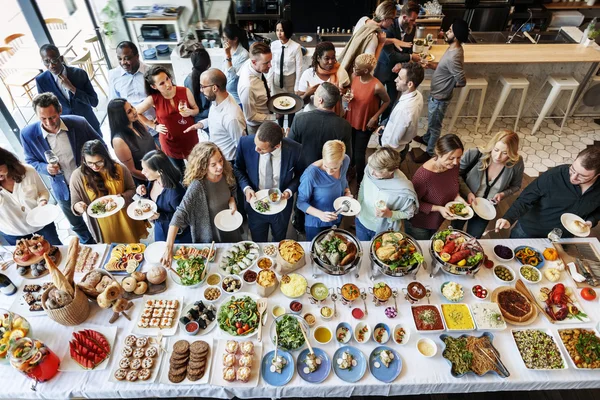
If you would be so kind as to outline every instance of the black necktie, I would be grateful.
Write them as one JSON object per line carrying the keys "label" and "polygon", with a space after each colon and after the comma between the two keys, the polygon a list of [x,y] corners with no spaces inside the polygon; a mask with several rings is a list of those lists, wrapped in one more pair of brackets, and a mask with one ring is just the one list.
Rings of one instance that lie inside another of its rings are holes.
{"label": "black necktie", "polygon": [[261,73],[261,78],[264,85],[266,92],[268,100],[269,99],[271,95],[270,96],[270,91],[268,86],[267,81],[264,75],[264,74]]}
{"label": "black necktie", "polygon": [[283,88],[284,86],[283,82],[284,76],[283,70],[284,68],[284,54],[285,46],[282,46],[282,51],[280,61],[280,88]]}

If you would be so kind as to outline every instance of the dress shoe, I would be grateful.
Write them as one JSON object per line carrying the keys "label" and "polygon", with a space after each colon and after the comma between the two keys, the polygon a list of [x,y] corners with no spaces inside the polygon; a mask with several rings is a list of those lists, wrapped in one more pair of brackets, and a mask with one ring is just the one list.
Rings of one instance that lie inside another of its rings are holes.
{"label": "dress shoe", "polygon": [[415,138],[413,138],[413,141],[418,142],[416,143],[422,144],[426,146],[428,145],[428,143],[424,141],[423,137],[421,136],[415,136]]}

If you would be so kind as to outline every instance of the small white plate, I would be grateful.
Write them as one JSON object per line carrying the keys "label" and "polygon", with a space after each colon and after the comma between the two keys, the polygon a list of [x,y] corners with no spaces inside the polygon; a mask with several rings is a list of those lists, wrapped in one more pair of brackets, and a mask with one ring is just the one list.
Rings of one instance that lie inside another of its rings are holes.
{"label": "small white plate", "polygon": [[467,220],[471,219],[474,215],[473,209],[468,205],[467,204],[460,201],[453,201],[446,204],[445,207],[449,210],[451,205],[458,204],[465,204],[468,214],[464,216],[460,216],[456,215],[455,214],[453,218],[448,218],[448,220]]}
{"label": "small white plate", "polygon": [[[204,341],[209,344],[209,349],[207,357],[206,356],[205,372],[202,378],[196,381],[191,381],[186,377],[182,382],[178,383],[171,382],[169,379],[169,374],[170,364],[169,360],[166,356],[165,361],[162,367],[158,383],[170,385],[197,385],[209,383],[212,361],[214,355],[213,352],[215,350],[214,339],[208,339]],[[172,346],[179,340],[187,340],[190,344],[196,341],[192,335],[181,334],[178,336],[169,338],[167,350],[167,356],[170,356],[173,352]]]}
{"label": "small white plate", "polygon": [[[104,336],[109,343],[110,347],[110,353],[106,359],[92,370],[91,371],[105,370],[112,359],[112,355],[121,353],[116,353],[115,346],[115,341],[117,330],[116,326],[85,325],[84,325],[80,326],[77,326],[72,329],[72,332],[78,332],[86,329],[90,329],[96,331]],[[67,349],[65,354],[62,359],[59,369],[59,371],[70,371],[86,372],[90,371],[85,369],[71,358],[69,346],[67,344]],[[72,333],[68,340],[73,339]]]}
{"label": "small white plate", "polygon": [[[121,196],[113,195],[104,196],[99,198],[95,200],[87,207],[86,212],[90,217],[98,219],[108,217],[113,215],[120,211],[124,207],[125,203],[125,199]],[[117,206],[116,208],[108,212],[101,214],[96,214],[92,213],[92,206],[97,203],[103,199],[111,199],[116,202]]]}
{"label": "small white plate", "polygon": [[[131,332],[133,334],[137,336],[156,336],[161,334],[165,337],[175,335],[179,326],[179,320],[183,306],[183,296],[174,297],[173,295],[169,296],[163,293],[151,296],[147,295],[143,296],[142,302],[138,308],[139,310],[135,319],[135,324]],[[178,300],[179,304],[176,309],[176,313],[173,319],[173,324],[171,328],[143,328],[138,326],[138,321],[142,318],[142,314],[147,300],[153,300],[155,299],[174,300]]]}
{"label": "small white plate", "polygon": [[160,264],[160,261],[163,255],[166,248],[166,241],[158,241],[152,243],[147,246],[144,252],[144,256],[146,260],[149,264],[156,265]]}
{"label": "small white plate", "polygon": [[490,200],[481,197],[477,197],[471,206],[474,212],[480,217],[485,220],[493,220],[496,216],[496,210],[493,204]]}
{"label": "small white plate", "polygon": [[343,196],[334,200],[333,206],[335,211],[342,207],[342,203],[347,199],[350,203],[350,210],[346,212],[339,213],[344,216],[354,216],[359,214],[361,210],[361,206],[359,202],[355,199],[351,197],[347,196]]}
{"label": "small white plate", "polygon": [[[296,101],[293,97],[287,96],[282,96],[275,99],[274,98],[273,105],[274,107],[280,110],[288,110],[296,106]],[[282,105],[282,103],[287,103],[285,102],[289,103],[286,105]]]}
{"label": "small white plate", "polygon": [[581,237],[588,237],[592,229],[588,228],[587,231],[582,232],[575,227],[575,221],[578,221],[582,223],[586,222],[580,217],[574,214],[570,213],[565,213],[561,215],[561,222],[564,227],[571,233],[576,236]]}
{"label": "small white plate", "polygon": [[[216,355],[211,378],[211,385],[227,388],[235,387],[250,388],[256,387],[258,384],[260,376],[262,353],[263,348],[261,343],[254,341],[254,352],[252,360],[251,376],[247,383],[235,380],[232,382],[226,381],[223,377],[224,366],[220,359],[225,352],[226,342],[231,339],[219,339],[216,346],[213,345],[213,349],[217,349],[212,353]],[[251,340],[243,337],[235,339],[238,343]],[[237,365],[237,360],[240,356],[239,351],[236,355],[236,361],[235,365]]]}
{"label": "small white plate", "polygon": [[[156,203],[151,200],[147,199],[138,199],[140,200],[135,200],[129,205],[127,209],[127,213],[130,218],[134,220],[146,220],[150,217],[157,212],[157,207]],[[148,211],[141,214],[143,215],[136,215],[135,210],[140,206],[145,205],[143,204],[149,204],[152,208]]]}
{"label": "small white plate", "polygon": [[217,228],[221,231],[225,232],[229,232],[233,231],[237,229],[241,226],[243,222],[243,218],[241,214],[237,211],[233,214],[231,214],[231,210],[227,209],[218,213],[214,218],[214,223]]}
{"label": "small white plate", "polygon": [[[111,374],[109,376],[108,381],[112,383],[123,384],[135,384],[137,385],[150,384],[154,382],[159,374],[159,372],[164,352],[159,350],[161,347],[166,349],[166,344],[167,338],[163,337],[159,345],[155,338],[148,337],[149,343],[147,347],[153,346],[159,349],[157,355],[154,359],[154,364],[149,379],[145,380],[127,381],[126,379],[122,380],[117,380],[114,375],[119,368],[119,361],[115,362],[112,368]],[[125,344],[122,341],[118,351],[114,350],[114,353],[119,360],[122,358],[121,352]],[[134,335],[138,337],[143,337],[147,335]]]}
{"label": "small white plate", "polygon": [[[258,213],[264,215],[274,215],[279,213],[284,210],[287,204],[287,199],[282,198],[279,202],[275,204],[271,202],[268,197],[268,189],[264,189],[255,193],[255,199],[252,199],[251,204],[252,209]],[[270,207],[269,211],[263,212],[258,211],[255,207],[256,200],[263,199],[268,203]]]}
{"label": "small white plate", "polygon": [[44,206],[39,206],[33,209],[27,214],[26,218],[26,222],[30,225],[36,227],[42,227],[54,222],[59,217],[61,213],[61,209],[56,205],[48,204]]}

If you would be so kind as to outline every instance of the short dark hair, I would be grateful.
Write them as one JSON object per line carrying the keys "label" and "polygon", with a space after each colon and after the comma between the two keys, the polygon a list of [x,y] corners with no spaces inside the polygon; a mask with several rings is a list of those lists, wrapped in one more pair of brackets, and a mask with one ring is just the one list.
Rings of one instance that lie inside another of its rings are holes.
{"label": "short dark hair", "polygon": [[294,32],[293,27],[293,23],[289,20],[285,19],[282,19],[278,20],[276,25],[277,27],[277,24],[281,24],[284,34],[287,39],[291,38]]}
{"label": "short dark hair", "polygon": [[577,159],[580,159],[581,165],[587,170],[593,170],[596,174],[600,173],[600,145],[593,145],[589,146],[578,154]]}
{"label": "short dark hair", "polygon": [[435,145],[435,154],[440,157],[444,155],[452,152],[459,149],[464,151],[464,146],[462,142],[458,136],[454,134],[448,134],[439,138]]}
{"label": "short dark hair", "polygon": [[401,65],[403,70],[404,68],[407,72],[407,81],[412,82],[417,89],[424,79],[424,70],[420,63],[412,62],[408,62]]}
{"label": "short dark hair", "polygon": [[58,47],[53,44],[45,44],[41,46],[39,51],[40,55],[41,56],[43,52],[51,51],[56,52],[60,57],[60,52],[58,48]]}
{"label": "short dark hair", "polygon": [[420,8],[419,4],[415,2],[410,1],[405,4],[402,7],[400,11],[400,15],[404,15],[408,16],[412,13],[417,13],[417,16],[420,12]]}
{"label": "short dark hair", "polygon": [[147,95],[155,94],[160,92],[154,88],[150,85],[154,85],[154,76],[155,76],[161,73],[165,73],[169,79],[172,79],[171,72],[170,74],[169,70],[162,66],[156,66],[156,65],[149,68],[144,75],[145,90]]}
{"label": "short dark hair", "polygon": [[128,48],[132,50],[134,56],[135,55],[139,55],[139,52],[137,47],[133,42],[129,41],[122,41],[117,45],[116,49],[119,50],[123,49],[124,48]]}
{"label": "short dark hair", "polygon": [[323,57],[326,52],[330,51],[334,51],[335,56],[335,47],[332,42],[325,41],[317,44],[314,51],[312,58],[311,66],[313,69],[313,74],[317,74],[318,64],[318,60]]}
{"label": "short dark hair", "polygon": [[181,180],[181,173],[177,167],[171,162],[166,154],[159,150],[153,150],[144,155],[142,159],[148,166],[151,169],[160,175],[163,187],[169,189],[176,188]]}
{"label": "short dark hair", "polygon": [[255,42],[250,46],[250,50],[249,51],[251,56],[254,57],[258,55],[267,54],[271,54],[271,50],[269,46],[266,44],[262,42]]}
{"label": "short dark hair", "polygon": [[328,109],[333,108],[339,102],[341,97],[339,88],[335,85],[329,82],[324,82],[320,85],[320,89],[324,91],[326,95],[322,97],[323,99],[323,106]]}
{"label": "short dark hair", "polygon": [[233,24],[227,24],[223,31],[225,35],[229,40],[233,40],[237,39],[239,45],[240,45],[247,50],[249,49],[248,37],[246,31],[241,28],[237,25]]}
{"label": "short dark hair", "polygon": [[35,96],[32,102],[33,110],[37,113],[37,107],[46,108],[54,105],[55,110],[60,113],[63,110],[57,96],[50,92],[44,92],[46,93],[41,93]]}
{"label": "short dark hair", "polygon": [[276,123],[272,121],[264,121],[260,126],[256,134],[257,138],[262,142],[267,142],[273,148],[278,145],[282,142],[284,136],[282,128]]}

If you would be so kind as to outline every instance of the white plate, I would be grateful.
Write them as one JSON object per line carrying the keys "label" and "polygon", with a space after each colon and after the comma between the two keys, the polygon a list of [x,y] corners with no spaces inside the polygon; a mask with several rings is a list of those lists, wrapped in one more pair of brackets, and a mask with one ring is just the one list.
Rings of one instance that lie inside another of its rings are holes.
{"label": "white plate", "polygon": [[334,210],[338,210],[342,207],[342,203],[347,199],[350,203],[350,210],[346,212],[342,212],[339,214],[346,216],[354,216],[359,214],[361,210],[361,206],[359,202],[355,199],[351,197],[347,196],[342,196],[335,199],[333,204]]}
{"label": "white plate", "polygon": [[493,220],[496,216],[496,210],[492,202],[485,198],[477,197],[475,201],[473,202],[471,206],[475,213],[480,217],[485,220]]}
{"label": "white plate", "polygon": [[[555,320],[554,323],[560,325],[578,324],[582,324],[590,322],[589,314],[583,307],[577,296],[578,287],[570,286],[565,285],[565,289],[570,290],[571,294],[569,297],[575,307],[580,311],[589,316],[587,317],[581,317],[581,320],[576,318],[567,318],[561,321]],[[540,292],[538,291],[534,296],[537,303],[539,305],[543,308],[547,307],[546,306],[545,302],[540,301],[537,294]],[[550,290],[553,285],[549,285]]]}
{"label": "white plate", "polygon": [[[522,362],[524,367],[529,370],[536,371],[562,371],[568,369],[568,364],[563,352],[560,348],[557,340],[550,329],[536,328],[530,328],[528,329],[515,329],[511,330],[511,336],[516,349]],[[564,364],[564,368],[558,369],[547,369],[539,368],[541,369],[531,368],[527,367],[516,342],[514,335],[515,332],[522,331],[526,331],[528,330],[536,330],[541,331],[545,333],[551,337],[557,348],[560,354]]]}
{"label": "white plate", "polygon": [[[114,374],[119,368],[119,362],[123,357],[121,356],[121,352],[124,346],[125,346],[122,340],[120,346],[117,350],[115,358],[117,358],[117,361],[115,361],[113,366],[108,380],[113,383],[124,384],[149,384],[153,383],[158,375],[164,353],[164,352],[160,350],[160,346],[166,349],[166,340],[167,340],[164,336],[159,347],[157,344],[155,338],[147,338],[153,343],[149,343],[147,347],[151,346],[157,347],[158,351],[152,370],[150,378],[146,380],[137,380],[132,382],[125,379],[120,381],[115,378]],[[127,335],[121,338],[123,341]],[[138,336],[147,336],[145,335],[135,335]]]}
{"label": "white plate", "polygon": [[[72,332],[78,332],[86,329],[90,329],[98,332],[104,336],[109,343],[110,347],[110,353],[106,359],[99,365],[95,367],[92,371],[102,370],[106,369],[111,359],[115,353],[115,342],[117,330],[117,326],[83,325],[81,326],[77,326],[73,328]],[[67,350],[60,363],[59,371],[74,371],[85,372],[90,371],[85,369],[71,358],[69,346],[67,344]],[[69,337],[69,341],[73,338],[72,333]]]}
{"label": "white plate", "polygon": [[570,213],[565,213],[561,215],[561,222],[564,227],[571,233],[576,236],[581,237],[585,237],[590,236],[591,228],[584,232],[578,231],[574,224],[575,220],[584,223],[586,222],[580,217],[574,214]]}
{"label": "white plate", "polygon": [[[9,309],[9,311],[13,312],[23,317],[27,318],[41,316],[46,316],[47,312],[43,309],[40,311],[30,311],[29,308],[30,307],[25,301],[23,297],[25,293],[23,291],[25,285],[30,284],[36,284],[42,286],[45,282],[49,282],[51,279],[44,279],[44,282],[32,281],[24,278],[18,288],[17,292],[13,295],[15,298],[12,304]],[[40,297],[45,290],[41,289],[37,292],[33,294]],[[50,278],[47,275],[46,278]]]}
{"label": "white plate", "polygon": [[160,264],[160,261],[163,255],[166,248],[166,241],[158,241],[150,244],[145,248],[144,255],[145,259],[149,264],[156,265]]}
{"label": "white plate", "polygon": [[[281,199],[279,203],[275,204],[270,202],[268,195],[268,189],[264,189],[255,193],[255,197],[250,204],[253,210],[260,214],[265,215],[274,215],[279,213],[284,210],[287,204],[287,199]],[[256,209],[255,204],[256,200],[263,199],[269,203],[270,207],[269,211],[265,212],[261,212]]]}
{"label": "white plate", "polygon": [[[564,328],[562,329],[558,329],[557,332],[558,341],[560,342],[561,350],[564,351],[565,357],[569,359],[573,367],[578,370],[591,371],[598,371],[600,368],[582,368],[577,366],[575,362],[572,358],[568,351],[564,342],[560,336],[560,332],[563,330],[567,330],[570,328]],[[585,329],[586,330],[591,331],[598,337],[600,337],[600,334],[599,334],[597,329],[593,328],[586,328],[582,327],[581,329]]]}
{"label": "white plate", "polygon": [[48,204],[44,206],[39,206],[33,209],[27,214],[26,218],[26,222],[30,225],[36,227],[42,227],[52,223],[57,220],[61,213],[61,209],[57,206],[52,204]]}
{"label": "white plate", "polygon": [[171,385],[197,385],[209,383],[212,361],[214,355],[213,353],[215,349],[214,343],[214,339],[205,340],[209,345],[209,351],[206,359],[205,372],[202,378],[196,381],[190,381],[187,377],[179,383],[171,382],[168,377],[169,373],[169,360],[173,344],[180,340],[187,340],[190,344],[196,341],[193,336],[183,334],[183,336],[180,335],[169,338],[167,350],[167,357],[165,357],[165,362],[161,369],[161,374],[159,379],[159,383]]}
{"label": "white plate", "polygon": [[[151,200],[147,199],[138,199],[140,200],[135,200],[129,205],[127,209],[127,213],[130,218],[134,220],[146,220],[150,217],[157,211],[157,207],[156,203]],[[143,213],[141,216],[135,215],[135,210],[139,205],[143,205],[148,203],[151,207],[150,211]]]}
{"label": "white plate", "polygon": [[[275,99],[274,98],[273,105],[274,107],[280,110],[288,110],[296,106],[296,101],[293,97],[289,96],[282,96]],[[281,103],[286,101],[290,104],[287,105],[281,105]]]}
{"label": "white plate", "polygon": [[[192,339],[196,336],[203,336],[211,332],[218,323],[217,317],[219,308],[214,302],[210,302],[206,300],[203,300],[203,303],[207,306],[213,305],[215,308],[215,319],[208,324],[204,330],[199,330],[197,334],[192,336],[193,335],[188,335],[183,331],[185,328],[184,324],[178,321],[178,324],[180,324],[180,331],[187,339]],[[194,306],[194,303],[189,304],[183,309],[179,318],[180,318],[188,313],[190,309]],[[222,294],[218,301],[224,296]]]}
{"label": "white plate", "polygon": [[[223,379],[223,370],[224,368],[221,360],[224,353],[225,355],[225,347],[227,340],[222,339],[219,340],[214,353],[215,363],[211,379],[211,384],[214,385],[228,388],[231,387],[256,387],[258,384],[261,368],[262,352],[262,344],[254,341],[254,352],[251,369],[252,373],[248,382],[243,382],[237,381],[230,382]],[[246,338],[237,338],[238,343],[250,340]],[[239,351],[236,355],[238,359],[240,355]],[[237,359],[235,364],[237,367]]]}
{"label": "white plate", "polygon": [[[113,215],[120,211],[124,207],[125,203],[125,199],[123,197],[115,195],[104,196],[99,198],[95,200],[87,207],[86,211],[89,217],[98,219],[108,217]],[[103,199],[111,199],[115,201],[118,207],[110,211],[103,214],[95,214],[91,212],[92,206]]]}
{"label": "white plate", "polygon": [[446,204],[445,206],[448,210],[452,205],[457,204],[465,204],[468,214],[465,216],[460,216],[454,215],[454,217],[452,218],[448,218],[448,220],[467,220],[471,219],[474,215],[473,209],[468,205],[467,204],[460,201],[453,201]]}
{"label": "white plate", "polygon": [[[246,292],[239,292],[230,295],[230,297],[225,298],[219,305],[217,309],[217,322],[218,320],[218,316],[224,304],[230,301],[234,297],[238,299],[245,296],[249,297],[257,303],[260,298],[261,297],[254,293]],[[246,341],[250,338],[256,335],[258,331],[258,325],[251,333],[243,336],[233,335],[230,333],[225,331],[219,327],[222,334],[230,338],[229,340]],[[265,330],[263,327],[263,337],[265,334]],[[257,362],[260,363],[260,357]],[[221,295],[224,296],[224,294]]]}
{"label": "white plate", "polygon": [[[181,311],[183,306],[183,296],[175,297],[162,294],[152,296],[144,295],[142,301],[137,307],[139,310],[135,319],[134,326],[131,333],[135,335],[150,336],[156,336],[161,333],[164,336],[173,336],[176,332],[179,325],[179,319],[181,315]],[[173,326],[167,329],[153,328],[142,328],[138,326],[138,323],[144,310],[146,301],[154,299],[158,300],[162,299],[167,300],[178,300],[179,304],[176,310],[175,316],[173,319]]]}
{"label": "white plate", "polygon": [[243,218],[241,214],[237,211],[233,214],[231,214],[231,210],[227,209],[218,213],[214,218],[214,223],[217,228],[221,231],[225,232],[229,232],[233,231],[237,229],[241,226],[243,222]]}

